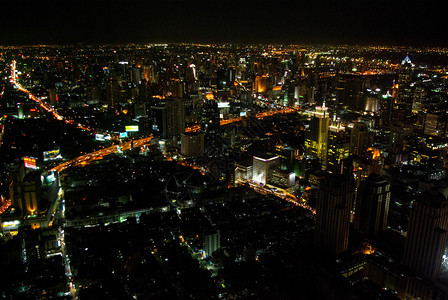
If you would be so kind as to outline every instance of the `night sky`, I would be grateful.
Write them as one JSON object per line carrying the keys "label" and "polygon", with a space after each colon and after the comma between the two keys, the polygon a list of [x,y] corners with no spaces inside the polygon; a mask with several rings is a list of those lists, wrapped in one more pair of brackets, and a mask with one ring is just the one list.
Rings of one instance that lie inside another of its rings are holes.
{"label": "night sky", "polygon": [[448,46],[446,1],[388,1],[352,0],[274,1],[232,0],[228,1],[176,0],[76,0],[9,0],[2,1],[0,10],[3,25],[0,30],[0,44],[32,44],[89,43],[154,42],[233,42],[256,43],[311,43],[421,45]]}

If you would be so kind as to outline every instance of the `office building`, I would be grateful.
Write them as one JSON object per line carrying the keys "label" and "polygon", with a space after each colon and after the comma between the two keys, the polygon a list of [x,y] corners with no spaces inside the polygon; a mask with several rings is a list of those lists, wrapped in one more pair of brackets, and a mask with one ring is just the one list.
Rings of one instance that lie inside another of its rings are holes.
{"label": "office building", "polygon": [[279,161],[279,156],[266,155],[262,156],[253,156],[253,181],[264,184],[268,183],[271,179],[273,169],[277,168],[279,165],[280,159]]}

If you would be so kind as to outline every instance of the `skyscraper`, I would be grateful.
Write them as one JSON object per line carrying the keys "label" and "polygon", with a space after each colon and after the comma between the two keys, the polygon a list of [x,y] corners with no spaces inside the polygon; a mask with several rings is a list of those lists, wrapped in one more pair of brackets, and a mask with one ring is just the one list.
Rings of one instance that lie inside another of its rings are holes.
{"label": "skyscraper", "polygon": [[166,101],[167,117],[167,129],[169,138],[174,137],[179,137],[185,130],[185,108],[183,99],[169,99]]}
{"label": "skyscraper", "polygon": [[355,228],[363,233],[376,235],[386,229],[390,198],[390,184],[383,177],[376,174],[371,174],[368,178],[361,182],[360,187],[358,188],[355,217]]}
{"label": "skyscraper", "polygon": [[411,212],[403,259],[403,263],[418,275],[430,280],[435,280],[439,275],[441,268],[442,259],[446,246],[448,234],[448,202],[444,195],[437,190],[430,190],[422,194],[421,198],[415,202]]}
{"label": "skyscraper", "polygon": [[342,167],[341,161],[345,159],[349,156],[349,147],[350,143],[345,130],[345,127],[341,126],[341,122],[334,122],[329,128],[329,139],[328,144],[327,165],[327,169],[338,174],[342,173],[341,169]]}
{"label": "skyscraper", "polygon": [[347,250],[350,221],[350,212],[352,207],[353,195],[353,178],[351,174],[345,175],[327,174],[324,179],[320,182],[316,210],[317,218],[315,232],[315,246],[324,252],[331,255],[337,255]]}
{"label": "skyscraper", "polygon": [[355,122],[354,126],[351,131],[350,146],[350,152],[351,154],[360,156],[364,154],[367,149],[370,145],[370,138],[367,124],[360,122]]}
{"label": "skyscraper", "polygon": [[327,158],[328,141],[329,125],[329,117],[328,108],[324,106],[320,107],[316,107],[316,110],[311,121],[310,127],[306,134],[305,144],[306,150],[306,154],[313,157],[319,158],[320,162],[325,166]]}
{"label": "skyscraper", "polygon": [[201,130],[208,133],[216,133],[219,131],[220,123],[220,118],[218,104],[215,100],[205,100],[202,107],[201,118],[200,117],[201,125]]}
{"label": "skyscraper", "polygon": [[398,87],[398,99],[400,107],[404,109],[409,112],[413,111],[412,110],[413,99],[412,84],[413,68],[414,66],[407,55],[406,58],[402,61],[401,68],[399,72]]}

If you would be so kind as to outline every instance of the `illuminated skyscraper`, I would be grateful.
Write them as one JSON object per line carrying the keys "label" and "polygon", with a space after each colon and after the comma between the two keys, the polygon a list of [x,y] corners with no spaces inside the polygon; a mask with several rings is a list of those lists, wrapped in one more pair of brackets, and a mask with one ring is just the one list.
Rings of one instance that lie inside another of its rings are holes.
{"label": "illuminated skyscraper", "polygon": [[409,112],[411,112],[412,108],[413,101],[412,82],[413,68],[414,66],[408,56],[402,61],[401,68],[399,73],[398,86],[398,100],[400,107],[404,109]]}
{"label": "illuminated skyscraper", "polygon": [[403,263],[418,275],[430,280],[435,280],[439,275],[441,268],[442,259],[446,246],[448,234],[448,202],[444,195],[437,190],[431,190],[424,193],[419,200],[415,201],[411,214],[409,222],[409,227],[404,250]]}
{"label": "illuminated skyscraper", "polygon": [[324,107],[316,107],[313,117],[311,121],[310,127],[306,134],[305,144],[306,148],[306,154],[310,156],[318,158],[324,167],[326,163],[327,159],[328,142],[329,124],[329,115],[327,107],[323,106]]}
{"label": "illuminated skyscraper", "polygon": [[260,183],[265,184],[270,181],[273,169],[279,166],[279,156],[271,156],[267,155],[262,157],[258,156],[254,156],[253,159],[253,181]]}
{"label": "illuminated skyscraper", "polygon": [[329,128],[329,140],[328,144],[327,165],[327,169],[338,174],[342,173],[341,169],[342,167],[341,161],[345,159],[349,156],[349,147],[350,143],[345,130],[345,127],[341,126],[341,122],[334,122]]}
{"label": "illuminated skyscraper", "polygon": [[317,248],[330,255],[337,255],[347,250],[350,224],[350,212],[352,208],[353,194],[353,178],[351,174],[345,175],[327,174],[324,179],[320,182],[319,187],[316,211],[317,216],[314,241]]}

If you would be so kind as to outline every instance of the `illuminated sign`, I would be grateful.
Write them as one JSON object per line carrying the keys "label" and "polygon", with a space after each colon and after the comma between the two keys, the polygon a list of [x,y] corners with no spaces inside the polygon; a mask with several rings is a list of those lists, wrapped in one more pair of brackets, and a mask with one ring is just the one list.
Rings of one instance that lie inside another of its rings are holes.
{"label": "illuminated sign", "polygon": [[240,117],[246,116],[247,114],[247,112],[240,112]]}
{"label": "illuminated sign", "polygon": [[43,154],[43,160],[44,162],[54,160],[62,159],[62,157],[60,153],[60,149],[54,149],[56,150],[44,151]]}
{"label": "illuminated sign", "polygon": [[130,126],[125,126],[125,131],[128,132],[138,132],[139,130],[139,126],[137,125],[128,125]]}
{"label": "illuminated sign", "polygon": [[219,102],[218,104],[218,108],[229,108],[230,106],[229,102]]}
{"label": "illuminated sign", "polygon": [[120,132],[119,134],[119,138],[127,138],[128,136],[128,132],[124,131],[126,132]]}
{"label": "illuminated sign", "polygon": [[95,134],[95,140],[100,141],[105,141],[105,136],[102,134]]}
{"label": "illuminated sign", "polygon": [[26,168],[37,169],[37,160],[35,158],[27,157],[23,157],[24,165]]}

